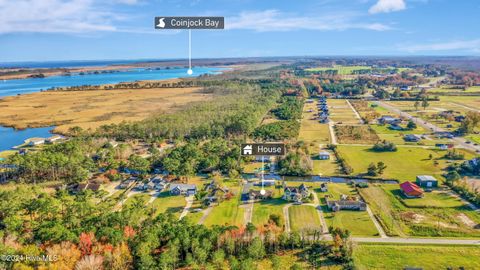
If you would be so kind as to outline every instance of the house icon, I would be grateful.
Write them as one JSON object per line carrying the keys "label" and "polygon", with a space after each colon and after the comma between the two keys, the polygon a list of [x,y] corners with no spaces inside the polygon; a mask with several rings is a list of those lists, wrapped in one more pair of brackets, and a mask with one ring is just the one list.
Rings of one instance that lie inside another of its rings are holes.
{"label": "house icon", "polygon": [[253,149],[252,145],[247,145],[243,147],[243,155],[252,155],[252,149]]}

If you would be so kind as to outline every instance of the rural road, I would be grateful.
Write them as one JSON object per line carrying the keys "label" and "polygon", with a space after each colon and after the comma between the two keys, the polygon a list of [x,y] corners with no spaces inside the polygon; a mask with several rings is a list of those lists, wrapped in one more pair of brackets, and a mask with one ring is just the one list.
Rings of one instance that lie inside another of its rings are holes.
{"label": "rural road", "polygon": [[244,223],[245,225],[252,222],[253,211],[254,203],[253,201],[249,200],[248,203],[244,204],[243,204],[239,207],[244,208]]}
{"label": "rural road", "polygon": [[329,126],[330,135],[331,139],[331,143],[332,145],[336,145],[338,144],[337,141],[334,130],[334,123],[330,120],[328,124]]}
{"label": "rural road", "polygon": [[356,237],[352,237],[353,242],[377,243],[387,243],[410,244],[434,244],[457,245],[480,245],[480,239],[445,239],[423,238],[400,238],[396,237],[382,238],[370,238]]}
{"label": "rural road", "polygon": [[285,232],[289,233],[291,230],[289,216],[289,207],[293,205],[294,204],[290,203],[286,205],[285,205],[282,210],[283,210],[284,219],[285,223]]}
{"label": "rural road", "polygon": [[[434,125],[424,120],[417,117],[415,117],[393,106],[381,101],[375,101],[375,103],[379,106],[383,107],[390,111],[399,115],[405,118],[410,119],[419,124],[425,128],[434,132],[444,132],[445,130]],[[475,152],[480,151],[480,146],[475,146],[471,144],[466,144],[467,140],[463,138],[459,137],[455,137],[452,139],[462,147],[464,148]]]}

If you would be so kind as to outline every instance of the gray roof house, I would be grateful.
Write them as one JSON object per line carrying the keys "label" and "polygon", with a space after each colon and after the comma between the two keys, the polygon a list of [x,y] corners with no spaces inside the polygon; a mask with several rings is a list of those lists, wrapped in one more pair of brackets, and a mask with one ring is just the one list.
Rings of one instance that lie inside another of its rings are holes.
{"label": "gray roof house", "polygon": [[301,202],[305,199],[309,197],[310,193],[310,192],[307,187],[303,184],[302,184],[298,187],[286,187],[284,188],[284,192],[283,199],[290,201]]}
{"label": "gray roof house", "polygon": [[366,211],[366,203],[362,201],[357,197],[352,198],[346,195],[342,195],[340,199],[341,200],[330,200],[328,194],[325,198],[328,208],[332,211],[337,212],[335,211],[346,210],[353,210]]}
{"label": "gray roof house", "polygon": [[416,177],[416,182],[418,186],[423,187],[431,188],[432,187],[437,187],[438,185],[438,181],[435,177],[428,175],[420,175]]}
{"label": "gray roof house", "polygon": [[171,195],[184,195],[186,196],[195,195],[197,191],[197,187],[195,185],[191,184],[171,184],[169,190]]}

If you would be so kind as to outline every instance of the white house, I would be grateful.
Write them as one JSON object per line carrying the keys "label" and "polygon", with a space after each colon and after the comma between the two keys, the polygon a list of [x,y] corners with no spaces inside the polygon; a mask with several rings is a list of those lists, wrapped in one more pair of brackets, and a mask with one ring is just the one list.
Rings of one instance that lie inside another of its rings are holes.
{"label": "white house", "polygon": [[28,145],[30,146],[34,146],[41,145],[45,143],[45,139],[43,138],[33,138],[29,140]]}
{"label": "white house", "polygon": [[329,160],[330,158],[330,153],[326,151],[323,151],[319,152],[319,159],[322,160]]}

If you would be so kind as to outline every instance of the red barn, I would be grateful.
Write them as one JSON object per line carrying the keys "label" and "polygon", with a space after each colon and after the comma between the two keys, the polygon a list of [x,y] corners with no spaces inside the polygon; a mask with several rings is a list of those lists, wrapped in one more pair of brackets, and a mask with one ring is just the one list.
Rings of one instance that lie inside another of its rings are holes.
{"label": "red barn", "polygon": [[401,184],[400,183],[400,188],[407,198],[415,198],[422,197],[423,195],[423,190],[417,185],[408,181]]}

